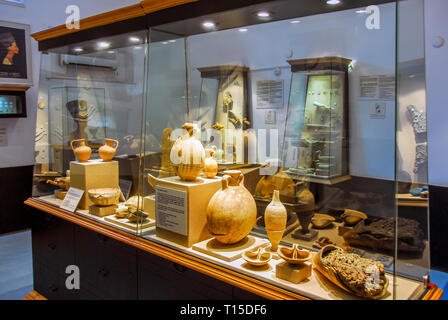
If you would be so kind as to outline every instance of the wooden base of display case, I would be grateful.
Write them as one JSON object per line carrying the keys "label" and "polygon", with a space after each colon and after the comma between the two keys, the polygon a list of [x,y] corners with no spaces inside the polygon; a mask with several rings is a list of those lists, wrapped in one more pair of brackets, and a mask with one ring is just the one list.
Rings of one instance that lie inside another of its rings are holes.
{"label": "wooden base of display case", "polygon": [[299,283],[310,277],[312,272],[312,265],[309,261],[302,264],[292,265],[285,261],[284,261],[276,265],[276,277],[294,283]]}
{"label": "wooden base of display case", "polygon": [[[346,300],[360,299],[333,285],[329,280],[314,271],[308,279],[297,284],[275,277],[275,266],[283,261],[271,259],[266,267],[260,268],[247,268],[247,264],[243,258],[228,262],[207,254],[198,251],[192,248],[188,248],[160,238],[153,233],[140,237],[132,233],[127,232],[122,228],[116,228],[110,222],[105,223],[104,218],[86,218],[93,215],[86,213],[81,215],[63,210],[46,202],[35,199],[28,199],[25,203],[34,208],[70,222],[139,249],[156,255],[162,258],[194,270],[257,295],[270,299],[301,299]],[[383,299],[391,301],[394,297],[399,300],[416,299],[434,300],[440,298],[442,291],[432,284],[425,287],[423,281],[398,276],[394,277],[392,273],[385,272],[390,284],[388,290],[392,293],[393,288],[399,288],[394,295],[390,294]],[[337,237],[337,223],[333,227],[326,230],[319,230],[332,238]],[[284,240],[294,242],[289,235],[286,235]],[[267,244],[267,239],[259,239]]]}
{"label": "wooden base of display case", "polygon": [[154,226],[155,226],[155,220],[150,218],[146,219],[142,222],[138,223],[129,221],[127,218],[121,218],[121,219],[114,216],[108,216],[104,218],[106,222],[107,221],[128,229],[134,231],[140,230],[143,232],[147,230],[144,230]]}
{"label": "wooden base of display case", "polygon": [[222,260],[230,262],[240,258],[242,253],[249,250],[253,251],[261,246],[266,244],[266,241],[260,239],[249,235],[245,238],[237,243],[228,245],[220,243],[214,238],[210,239],[197,243],[193,245],[193,249],[201,252],[215,257]]}

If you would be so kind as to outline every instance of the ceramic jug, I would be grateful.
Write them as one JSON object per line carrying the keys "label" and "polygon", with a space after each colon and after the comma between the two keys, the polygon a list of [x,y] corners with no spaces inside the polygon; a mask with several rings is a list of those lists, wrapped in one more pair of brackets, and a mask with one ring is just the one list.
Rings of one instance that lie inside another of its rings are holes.
{"label": "ceramic jug", "polygon": [[264,217],[265,221],[265,225],[268,236],[271,243],[271,251],[277,251],[280,242],[283,236],[284,232],[286,228],[287,218],[287,211],[286,209],[280,200],[279,190],[274,190],[273,197],[271,202],[266,208]]}
{"label": "ceramic jug", "polygon": [[235,170],[224,171],[225,175],[222,180],[222,189],[216,192],[210,200],[207,209],[207,222],[209,233],[214,236],[217,241],[224,244],[234,244],[245,238],[249,234],[256,222],[257,213],[257,209],[255,201],[250,192],[244,186],[244,177],[241,171]]}
{"label": "ceramic jug", "polygon": [[194,135],[195,131],[199,130],[196,125],[190,123],[186,123],[181,127],[187,131],[175,141],[170,153],[170,159],[178,175],[182,180],[189,181],[194,181],[200,174],[204,167],[205,157],[205,151],[201,143]]}
{"label": "ceramic jug", "polygon": [[[86,145],[85,143],[85,139],[79,139],[75,140],[71,140],[70,145],[75,155],[79,162],[87,162],[89,159],[91,155],[91,148]],[[77,146],[76,148],[74,145],[75,143]]]}
{"label": "ceramic jug", "polygon": [[214,178],[217,174],[218,170],[218,166],[217,162],[214,158],[216,152],[212,149],[206,149],[205,151],[206,155],[203,172],[204,172],[204,175],[208,178]]}
{"label": "ceramic jug", "polygon": [[[119,143],[117,140],[105,138],[106,144],[99,148],[98,152],[101,158],[106,162],[111,161],[114,157],[117,149],[119,145]],[[115,143],[115,148],[114,146]]]}

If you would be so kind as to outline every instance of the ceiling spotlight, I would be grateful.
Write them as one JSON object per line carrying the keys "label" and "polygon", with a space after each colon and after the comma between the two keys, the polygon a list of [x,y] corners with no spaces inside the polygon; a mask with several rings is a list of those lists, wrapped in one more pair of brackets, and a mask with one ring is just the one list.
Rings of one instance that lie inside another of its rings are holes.
{"label": "ceiling spotlight", "polygon": [[214,22],[210,21],[206,21],[202,23],[202,26],[209,29],[215,28],[215,26],[216,26]]}
{"label": "ceiling spotlight", "polygon": [[334,5],[342,3],[341,2],[341,0],[326,0],[326,3],[330,5]]}
{"label": "ceiling spotlight", "polygon": [[299,20],[294,20],[289,23],[293,24],[296,24],[302,22]]}
{"label": "ceiling spotlight", "polygon": [[130,38],[129,36],[129,40],[132,42],[137,43],[135,42],[139,42],[142,40],[139,38],[134,36],[131,36]]}
{"label": "ceiling spotlight", "polygon": [[257,11],[257,16],[261,18],[267,18],[271,16],[271,13],[267,11],[259,11],[258,13]]}
{"label": "ceiling spotlight", "polygon": [[106,49],[110,47],[111,43],[110,45],[110,42],[100,41],[102,42],[98,42],[98,48],[102,49]]}
{"label": "ceiling spotlight", "polygon": [[242,32],[246,32],[249,30],[246,28],[241,28],[237,31]]}
{"label": "ceiling spotlight", "polygon": [[76,52],[83,52],[84,50],[82,48],[78,47],[76,48],[74,48],[73,51]]}

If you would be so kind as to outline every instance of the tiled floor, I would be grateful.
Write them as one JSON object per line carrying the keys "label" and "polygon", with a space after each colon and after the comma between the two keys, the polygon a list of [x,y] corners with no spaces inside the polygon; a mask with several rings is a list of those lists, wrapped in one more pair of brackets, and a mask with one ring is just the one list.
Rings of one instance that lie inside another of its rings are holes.
{"label": "tiled floor", "polygon": [[24,298],[33,288],[32,252],[31,245],[31,232],[29,230],[21,232],[13,233],[0,236],[0,300],[19,300]]}

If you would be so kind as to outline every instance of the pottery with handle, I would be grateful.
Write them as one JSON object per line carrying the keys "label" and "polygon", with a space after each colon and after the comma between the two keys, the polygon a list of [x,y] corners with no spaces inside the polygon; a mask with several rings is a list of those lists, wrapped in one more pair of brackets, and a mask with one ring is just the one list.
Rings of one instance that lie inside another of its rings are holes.
{"label": "pottery with handle", "polygon": [[256,222],[257,213],[257,209],[255,201],[251,194],[244,186],[244,177],[241,171],[235,170],[224,171],[225,175],[222,180],[222,189],[216,192],[210,200],[207,209],[207,223],[209,233],[214,236],[217,241],[224,244],[233,244],[242,240],[250,233]]}
{"label": "pottery with handle", "polygon": [[[111,161],[114,157],[116,153],[119,143],[117,140],[105,138],[106,144],[99,148],[98,152],[101,158],[106,162]],[[115,143],[115,148],[114,146]]]}
{"label": "pottery with handle", "polygon": [[75,155],[79,162],[87,162],[89,159],[91,155],[92,151],[90,147],[86,145],[85,140],[86,139],[75,139],[77,140],[73,140],[69,143]]}
{"label": "pottery with handle", "polygon": [[204,167],[205,157],[205,150],[200,141],[193,134],[200,129],[194,124],[190,123],[186,123],[181,127],[186,130],[186,133],[179,137],[175,142],[170,153],[170,159],[179,177],[185,181],[194,181],[200,174]]}
{"label": "pottery with handle", "polygon": [[203,172],[206,177],[209,178],[213,178],[217,175],[218,171],[218,166],[217,162],[214,157],[216,152],[212,149],[205,149],[206,156],[204,166]]}
{"label": "pottery with handle", "polygon": [[280,200],[279,190],[274,190],[272,200],[270,204],[266,207],[264,216],[266,231],[268,235],[269,239],[271,243],[271,250],[276,251],[285,231],[287,222],[287,211],[285,207]]}

